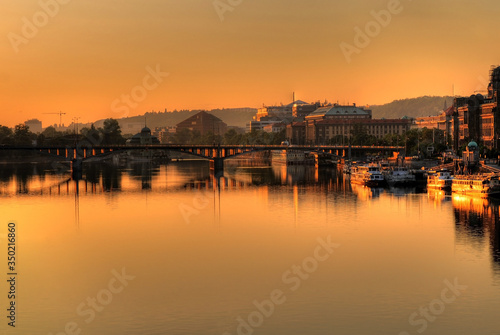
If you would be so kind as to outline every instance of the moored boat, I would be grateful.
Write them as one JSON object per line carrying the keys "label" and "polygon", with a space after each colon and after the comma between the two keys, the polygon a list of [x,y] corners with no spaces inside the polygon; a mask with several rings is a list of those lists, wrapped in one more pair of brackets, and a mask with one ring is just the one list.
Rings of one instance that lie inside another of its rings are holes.
{"label": "moored boat", "polygon": [[381,170],[387,183],[391,186],[408,186],[416,184],[416,179],[414,175],[410,173],[407,167],[394,167],[389,169]]}
{"label": "moored boat", "polygon": [[272,164],[275,165],[314,165],[315,160],[310,154],[300,150],[293,150],[287,149],[289,150],[272,150],[271,153]]}
{"label": "moored boat", "polygon": [[428,189],[432,189],[451,190],[452,183],[453,179],[453,176],[451,176],[451,172],[443,169],[444,170],[434,171],[430,171],[428,172],[427,183],[427,187]]}
{"label": "moored boat", "polygon": [[452,192],[465,195],[477,196],[483,198],[491,196],[496,196],[500,195],[500,178],[498,175],[486,174],[478,174],[474,175],[463,175],[455,176],[452,183]]}
{"label": "moored boat", "polygon": [[356,166],[351,169],[351,183],[360,184],[373,187],[382,186],[385,184],[385,180],[380,170],[380,167],[376,165],[363,165],[359,166]]}

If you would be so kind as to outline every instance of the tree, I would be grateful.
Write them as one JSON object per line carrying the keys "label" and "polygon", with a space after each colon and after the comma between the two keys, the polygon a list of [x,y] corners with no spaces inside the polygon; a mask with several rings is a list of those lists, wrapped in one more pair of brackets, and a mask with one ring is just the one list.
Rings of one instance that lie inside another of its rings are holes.
{"label": "tree", "polygon": [[45,137],[46,138],[53,138],[62,136],[62,132],[57,131],[53,126],[50,126],[46,128],[42,133]]}
{"label": "tree", "polygon": [[13,138],[12,139],[13,134],[12,130],[9,128],[5,126],[0,126],[0,144],[12,144]]}
{"label": "tree", "polygon": [[365,126],[360,124],[354,124],[352,129],[351,132],[351,144],[354,145],[370,145],[370,137]]}
{"label": "tree", "polygon": [[29,127],[23,124],[19,124],[15,126],[14,135],[13,134],[14,143],[20,145],[28,145],[32,144],[32,141],[36,139],[36,135],[29,131]]}
{"label": "tree", "polygon": [[114,119],[110,118],[104,121],[104,123],[103,128],[98,129],[102,133],[103,144],[124,144],[125,140],[121,134],[121,130],[118,121]]}
{"label": "tree", "polygon": [[93,123],[90,128],[91,129],[87,128],[86,127],[82,128],[81,133],[89,142],[90,143],[94,145],[98,145],[102,143],[103,141],[103,134],[94,127]]}
{"label": "tree", "polygon": [[241,143],[241,139],[242,139],[241,135],[237,133],[238,132],[234,129],[229,129],[224,135],[223,143],[227,145],[236,145]]}
{"label": "tree", "polygon": [[173,138],[173,143],[176,144],[187,144],[190,142],[192,133],[187,129],[184,128],[179,131],[176,132]]}

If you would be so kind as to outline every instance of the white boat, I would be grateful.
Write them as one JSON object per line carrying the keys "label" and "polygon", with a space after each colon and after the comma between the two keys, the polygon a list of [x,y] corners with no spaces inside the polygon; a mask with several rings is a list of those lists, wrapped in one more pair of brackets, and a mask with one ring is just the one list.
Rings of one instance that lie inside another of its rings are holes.
{"label": "white boat", "polygon": [[415,184],[417,178],[412,174],[410,172],[407,167],[395,167],[383,170],[381,170],[387,183],[391,186],[407,186]]}
{"label": "white boat", "polygon": [[362,165],[360,166],[354,166],[351,170],[351,183],[360,184],[368,186],[372,186],[374,187],[381,186],[385,184],[385,180],[382,174],[378,165]]}
{"label": "white boat", "polygon": [[500,195],[500,178],[498,175],[486,174],[479,174],[475,175],[463,175],[455,176],[452,183],[452,192],[455,193],[465,195],[477,196],[482,198],[486,198],[490,196],[496,196]]}
{"label": "white boat", "polygon": [[437,171],[430,171],[428,172],[427,183],[427,187],[428,189],[432,189],[451,190],[451,189],[453,178],[450,171],[446,170],[441,170]]}

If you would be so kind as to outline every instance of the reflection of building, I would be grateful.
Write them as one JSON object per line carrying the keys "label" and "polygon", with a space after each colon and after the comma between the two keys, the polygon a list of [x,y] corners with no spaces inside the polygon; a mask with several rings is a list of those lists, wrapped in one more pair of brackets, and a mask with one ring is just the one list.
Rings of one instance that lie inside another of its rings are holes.
{"label": "reflection of building", "polygon": [[500,275],[500,215],[498,203],[493,203],[491,200],[467,196],[462,196],[454,194],[452,200],[455,217],[455,224],[457,237],[457,241],[468,244],[478,250],[482,250],[487,238],[489,237],[491,257],[496,270]]}
{"label": "reflection of building", "polygon": [[160,142],[157,137],[151,135],[151,131],[148,127],[144,127],[141,131],[140,133],[136,134],[131,138],[127,140],[126,144],[129,145],[144,145],[159,144]]}
{"label": "reflection of building", "polygon": [[210,132],[217,135],[222,135],[226,133],[227,129],[227,124],[217,117],[204,111],[202,111],[177,124],[177,132],[179,132],[186,129],[192,131],[198,131],[202,136]]}
{"label": "reflection of building", "polygon": [[42,122],[37,119],[30,119],[32,120],[25,121],[24,124],[29,127],[29,130],[34,133],[37,134],[41,133],[42,131]]}
{"label": "reflection of building", "polygon": [[471,140],[475,140],[482,143],[487,147],[491,149],[499,149],[500,129],[500,112],[498,106],[498,99],[500,91],[500,67],[492,68],[490,75],[490,82],[487,97],[479,94],[468,97],[455,98],[454,105],[455,107],[454,112],[453,127],[454,149],[458,150],[461,145]]}

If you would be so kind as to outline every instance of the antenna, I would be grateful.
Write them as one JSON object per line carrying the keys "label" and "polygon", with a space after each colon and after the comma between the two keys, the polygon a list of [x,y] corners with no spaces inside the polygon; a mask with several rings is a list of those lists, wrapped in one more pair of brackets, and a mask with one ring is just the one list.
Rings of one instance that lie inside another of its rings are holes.
{"label": "antenna", "polygon": [[64,113],[60,111],[61,112],[55,113],[42,113],[45,114],[58,114],[60,117],[59,128],[63,127],[62,126],[61,123],[62,125],[62,115],[63,115],[67,114],[64,112]]}

